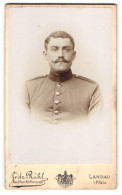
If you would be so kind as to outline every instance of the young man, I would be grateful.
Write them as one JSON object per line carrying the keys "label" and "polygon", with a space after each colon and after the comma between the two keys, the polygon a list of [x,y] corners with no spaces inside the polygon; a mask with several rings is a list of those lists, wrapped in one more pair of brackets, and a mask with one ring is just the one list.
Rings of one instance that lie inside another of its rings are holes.
{"label": "young man", "polygon": [[83,122],[95,117],[100,113],[102,106],[102,99],[100,90],[98,85],[96,82],[84,77],[72,74],[71,67],[73,60],[75,59],[76,53],[74,49],[75,45],[73,38],[67,33],[63,31],[56,31],[49,35],[45,41],[45,50],[43,53],[50,67],[50,71],[49,75],[41,76],[30,80],[26,82],[25,104],[30,111],[32,116],[36,116],[40,121],[43,121],[56,124],[66,122],[77,122],[75,121]]}

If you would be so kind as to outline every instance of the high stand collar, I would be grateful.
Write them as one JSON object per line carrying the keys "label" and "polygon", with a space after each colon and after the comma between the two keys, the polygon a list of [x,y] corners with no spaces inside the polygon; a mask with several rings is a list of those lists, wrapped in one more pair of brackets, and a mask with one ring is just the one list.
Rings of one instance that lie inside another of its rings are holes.
{"label": "high stand collar", "polygon": [[71,68],[69,71],[63,73],[57,74],[51,71],[50,70],[49,78],[54,81],[57,82],[63,82],[68,80],[72,78],[73,75],[72,74]]}

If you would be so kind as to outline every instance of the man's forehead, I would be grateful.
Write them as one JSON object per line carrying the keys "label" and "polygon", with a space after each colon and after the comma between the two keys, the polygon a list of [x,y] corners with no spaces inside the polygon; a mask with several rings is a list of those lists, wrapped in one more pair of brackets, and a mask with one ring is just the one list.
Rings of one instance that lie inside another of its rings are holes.
{"label": "man's forehead", "polygon": [[73,46],[72,43],[69,38],[60,38],[62,37],[54,38],[52,36],[48,44],[50,46],[71,46],[69,47]]}

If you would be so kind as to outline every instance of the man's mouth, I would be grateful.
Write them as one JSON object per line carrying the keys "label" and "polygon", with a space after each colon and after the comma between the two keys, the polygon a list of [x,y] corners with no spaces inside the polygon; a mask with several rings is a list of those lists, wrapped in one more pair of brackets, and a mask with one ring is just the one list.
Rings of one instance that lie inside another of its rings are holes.
{"label": "man's mouth", "polygon": [[67,63],[70,62],[64,59],[62,60],[60,60],[52,61],[54,63],[62,62]]}

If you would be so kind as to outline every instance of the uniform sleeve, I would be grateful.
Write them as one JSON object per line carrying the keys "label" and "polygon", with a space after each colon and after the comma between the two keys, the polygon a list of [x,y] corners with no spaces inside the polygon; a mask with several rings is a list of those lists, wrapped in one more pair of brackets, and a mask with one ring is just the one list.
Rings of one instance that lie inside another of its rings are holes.
{"label": "uniform sleeve", "polygon": [[30,110],[30,99],[28,90],[27,86],[27,82],[25,82],[24,87],[24,105],[28,110],[29,112]]}
{"label": "uniform sleeve", "polygon": [[99,85],[97,83],[95,87],[93,90],[90,101],[89,109],[88,118],[90,121],[97,118],[100,114],[102,110],[103,106],[103,100],[102,95],[100,91]]}

